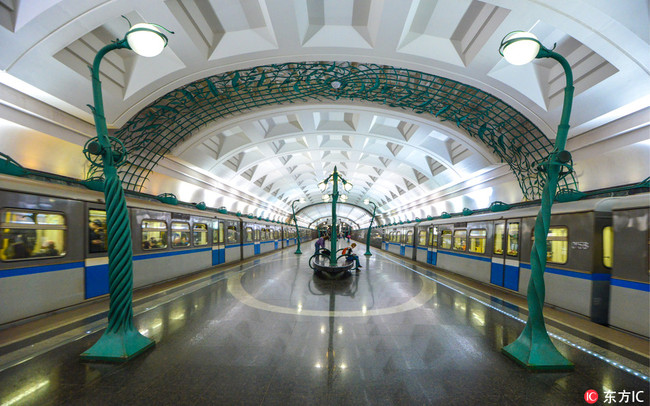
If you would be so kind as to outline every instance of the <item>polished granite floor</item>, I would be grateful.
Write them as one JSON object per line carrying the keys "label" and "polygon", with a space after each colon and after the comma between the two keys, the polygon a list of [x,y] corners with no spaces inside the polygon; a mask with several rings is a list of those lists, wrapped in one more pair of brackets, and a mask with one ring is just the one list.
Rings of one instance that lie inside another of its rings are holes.
{"label": "polished granite floor", "polygon": [[[625,358],[626,351],[613,346],[604,350],[591,343],[589,337],[549,326],[564,341],[556,341],[557,348],[575,364],[575,371],[559,373],[530,373],[501,354],[500,349],[517,338],[526,314],[518,307],[377,251],[370,259],[362,256],[363,271],[344,281],[327,282],[314,277],[306,264],[309,255],[296,256],[290,249],[226,269],[136,303],[134,322],[141,332],[157,341],[155,347],[132,361],[121,365],[80,362],[79,355],[97,340],[106,319],[95,315],[66,329],[39,336],[0,349],[0,404],[7,405],[585,405],[584,393],[591,388],[599,392],[599,404],[606,404],[606,392],[618,402],[625,391],[634,394],[627,404],[648,404],[647,358],[638,355]],[[627,371],[604,361],[578,348],[576,341],[626,364]]]}

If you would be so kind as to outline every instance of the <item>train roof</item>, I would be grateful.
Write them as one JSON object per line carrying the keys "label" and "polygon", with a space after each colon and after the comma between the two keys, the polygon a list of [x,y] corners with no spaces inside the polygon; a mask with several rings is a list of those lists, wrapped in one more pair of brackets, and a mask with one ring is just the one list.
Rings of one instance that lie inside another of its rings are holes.
{"label": "train roof", "polygon": [[[4,190],[14,193],[25,193],[84,201],[105,204],[104,193],[80,187],[60,184],[0,174],[0,191]],[[213,211],[205,211],[182,205],[175,206],[156,201],[153,196],[149,199],[127,195],[126,199],[128,207],[141,209],[183,213],[198,217],[208,218],[213,219],[238,220],[241,218],[231,214],[224,214]],[[282,226],[282,224],[268,222],[264,220],[252,219],[242,216],[241,219],[247,222],[259,223]]]}
{"label": "train roof", "polygon": [[[632,196],[599,198],[595,199],[589,199],[572,202],[561,203],[555,202],[552,207],[552,214],[558,214],[588,212],[601,212],[606,213],[610,212],[616,207],[626,207],[626,205],[636,205],[643,206],[641,194]],[[512,209],[506,211],[474,214],[467,216],[454,216],[450,218],[421,221],[420,225],[444,224],[460,222],[471,222],[504,219],[516,217],[536,217],[540,209],[539,205],[532,206]],[[649,194],[645,194],[645,208],[650,200]]]}
{"label": "train roof", "polygon": [[628,196],[624,199],[618,200],[614,203],[612,210],[614,211],[627,209],[644,208],[650,208],[650,193],[644,193],[642,194]]}

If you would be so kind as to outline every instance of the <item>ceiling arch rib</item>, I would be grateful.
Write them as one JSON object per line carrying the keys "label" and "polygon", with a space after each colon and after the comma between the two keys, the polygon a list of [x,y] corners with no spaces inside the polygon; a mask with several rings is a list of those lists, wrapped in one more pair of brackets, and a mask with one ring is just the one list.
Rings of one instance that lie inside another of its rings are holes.
{"label": "ceiling arch rib", "polygon": [[[524,196],[531,199],[540,195],[543,174],[538,171],[538,166],[548,155],[552,149],[551,143],[532,122],[501,100],[476,88],[452,80],[418,71],[378,65],[343,62],[306,62],[263,66],[221,74],[199,80],[177,89],[160,98],[139,113],[116,133],[130,152],[132,165],[124,167],[122,175],[128,188],[139,190],[158,161],[174,147],[214,121],[270,105],[314,101],[335,101],[342,100],[367,102],[421,114],[428,119],[444,123],[479,141],[510,166],[518,180]],[[565,177],[563,187],[575,189],[575,180],[572,175]],[[291,124],[272,121],[267,125],[279,128]]]}

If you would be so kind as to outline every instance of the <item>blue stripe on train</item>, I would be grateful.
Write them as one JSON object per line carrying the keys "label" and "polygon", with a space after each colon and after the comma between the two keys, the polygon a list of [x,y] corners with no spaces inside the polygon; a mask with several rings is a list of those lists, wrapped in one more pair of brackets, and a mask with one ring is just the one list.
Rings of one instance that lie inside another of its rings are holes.
{"label": "blue stripe on train", "polygon": [[637,282],[624,280],[621,279],[611,278],[611,285],[625,288],[637,290],[646,292],[650,292],[650,284],[641,282]]}
{"label": "blue stripe on train", "polygon": [[[553,268],[546,267],[545,272],[548,273],[571,277],[581,279],[596,281],[609,281],[611,277],[610,274],[598,273],[594,273],[592,274]],[[531,265],[529,264],[522,263],[521,266],[522,269],[531,269]]]}
{"label": "blue stripe on train", "polygon": [[0,273],[0,278],[4,278],[9,277],[25,275],[58,271],[84,267],[84,262],[71,262],[73,263],[68,263],[25,267],[10,269],[2,270]]}
{"label": "blue stripe on train", "polygon": [[456,252],[444,251],[438,251],[438,254],[439,253],[452,256],[456,256],[464,258],[476,260],[486,262],[491,262],[491,258],[489,257],[483,257],[464,254]]}
{"label": "blue stripe on train", "polygon": [[135,261],[147,259],[163,257],[181,255],[195,253],[209,251],[211,250],[211,247],[205,247],[207,248],[189,249],[174,251],[168,251],[150,254],[134,255],[133,260]]}

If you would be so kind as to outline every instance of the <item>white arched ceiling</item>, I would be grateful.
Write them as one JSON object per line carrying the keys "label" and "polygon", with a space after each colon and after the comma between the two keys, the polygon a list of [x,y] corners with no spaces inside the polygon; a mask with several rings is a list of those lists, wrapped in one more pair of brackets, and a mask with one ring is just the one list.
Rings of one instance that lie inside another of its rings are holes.
{"label": "white arched ceiling", "polygon": [[[31,126],[19,113],[60,127],[40,126],[69,142],[82,143],[88,137],[87,124],[93,121],[86,105],[93,101],[88,67],[99,49],[124,34],[128,26],[121,14],[132,22],[153,21],[174,31],[164,52],[156,58],[142,58],[125,49],[108,54],[101,70],[107,121],[118,129],[153,101],[177,88],[211,75],[275,63],[314,61],[352,61],[405,68],[449,78],[495,95],[522,113],[552,140],[560,117],[564,82],[562,69],[551,60],[540,60],[523,67],[509,66],[496,52],[502,37],[515,29],[532,30],[544,44],[565,56],[573,68],[576,88],[569,136],[577,146],[595,143],[648,125],[647,117],[626,127],[615,120],[650,107],[650,37],[647,1],[566,0],[391,0],[89,0],[29,1],[5,0],[0,2],[0,81],[2,85],[0,119]],[[197,130],[167,158],[175,164],[174,174],[182,184],[201,178],[204,186],[219,185],[217,202],[247,200],[245,206],[227,204],[232,210],[273,212],[274,217],[289,214],[291,201],[304,196],[314,204],[321,196],[314,186],[336,167],[355,185],[348,202],[360,206],[367,197],[380,204],[379,212],[405,218],[399,207],[420,205],[420,212],[462,180],[481,180],[484,173],[501,165],[486,148],[459,131],[430,122],[387,106],[333,105],[284,106],[251,112]],[[612,182],[632,182],[625,161]],[[64,165],[78,165],[61,153],[57,164],[62,173],[73,173]],[[491,200],[519,194],[504,189]],[[605,145],[596,152],[607,153]]]}
{"label": "white arched ceiling", "polygon": [[465,180],[473,174],[499,162],[482,144],[415,116],[371,107],[314,105],[315,106],[286,107],[237,117],[202,131],[174,149],[172,154],[182,160],[199,167],[226,184],[237,185],[249,192],[270,202],[289,204],[303,196],[306,200],[303,206],[322,202],[322,194],[316,185],[332,173],[334,167],[355,186],[348,194],[350,204],[361,205],[367,197],[385,211],[397,209],[405,203],[428,195],[433,191],[452,182]]}

